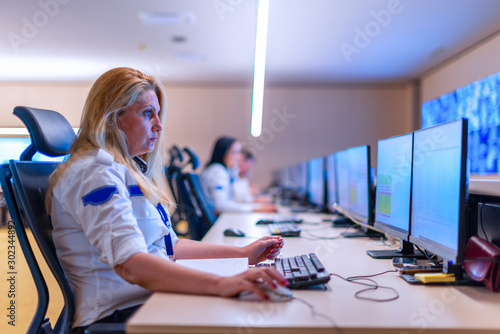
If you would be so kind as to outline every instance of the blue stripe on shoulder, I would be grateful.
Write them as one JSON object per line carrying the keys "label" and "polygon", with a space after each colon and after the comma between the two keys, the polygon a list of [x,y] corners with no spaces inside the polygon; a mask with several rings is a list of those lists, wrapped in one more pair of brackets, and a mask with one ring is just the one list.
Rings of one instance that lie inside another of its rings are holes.
{"label": "blue stripe on shoulder", "polygon": [[118,191],[117,186],[103,186],[105,187],[98,188],[94,190],[93,190],[84,196],[82,197],[83,205],[85,206],[89,204],[94,206],[99,205],[105,203],[111,199],[111,198],[114,194],[118,194]]}
{"label": "blue stripe on shoulder", "polygon": [[143,196],[143,194],[139,186],[137,185],[130,185],[132,186],[128,186],[129,194],[130,192],[130,197]]}

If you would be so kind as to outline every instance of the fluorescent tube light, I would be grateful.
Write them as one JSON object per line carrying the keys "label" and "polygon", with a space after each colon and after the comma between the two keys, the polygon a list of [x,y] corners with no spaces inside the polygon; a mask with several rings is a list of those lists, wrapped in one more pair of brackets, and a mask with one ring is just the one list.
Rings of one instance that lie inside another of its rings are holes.
{"label": "fluorescent tube light", "polygon": [[258,5],[257,27],[254,72],[251,125],[251,135],[255,137],[261,136],[262,128],[262,121],[265,74],[266,53],[267,39],[268,21],[269,7],[269,0],[259,0]]}

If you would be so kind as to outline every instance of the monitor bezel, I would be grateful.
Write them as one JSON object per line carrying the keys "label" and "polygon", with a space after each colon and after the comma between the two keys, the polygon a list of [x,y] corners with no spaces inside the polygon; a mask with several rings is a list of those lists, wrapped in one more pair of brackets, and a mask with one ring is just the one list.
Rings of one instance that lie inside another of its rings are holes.
{"label": "monitor bezel", "polygon": [[[377,200],[377,186],[374,187],[375,194],[374,203],[374,227],[386,233],[404,240],[408,241],[410,233],[411,223],[412,190],[413,184],[413,150],[414,132],[409,133],[400,135],[384,139],[378,141],[377,152],[377,166],[379,166],[380,151],[380,143],[382,142],[399,138],[406,136],[411,136],[412,140],[411,147],[411,154],[412,160],[410,170],[410,194],[409,198],[410,204],[409,206],[408,229],[407,231],[403,231],[396,227],[383,222],[377,220],[376,210]],[[379,176],[379,168],[377,168],[377,181]]]}
{"label": "monitor bezel", "polygon": [[[430,252],[440,257],[445,261],[450,261],[450,264],[457,264],[459,265],[463,263],[463,256],[466,240],[466,200],[467,194],[466,190],[467,182],[467,156],[468,120],[463,118],[458,120],[418,130],[414,133],[419,133],[425,131],[429,131],[438,127],[442,127],[457,122],[462,122],[461,137],[461,143],[462,147],[461,152],[460,170],[459,201],[458,229],[457,246],[456,251],[442,246],[437,243],[433,242],[432,243],[412,235],[413,224],[410,224],[410,232],[409,241],[415,245],[421,247]],[[414,137],[413,151],[415,151],[415,135]],[[412,210],[413,208],[413,187],[412,189]]]}
{"label": "monitor bezel", "polygon": [[368,198],[367,204],[368,206],[368,215],[366,216],[355,211],[353,211],[350,207],[341,209],[354,219],[353,221],[358,224],[362,226],[373,226],[373,198],[372,194],[373,188],[371,177],[371,172],[370,149],[370,145],[361,145],[363,146],[358,146],[350,148],[346,151],[363,148],[366,148],[367,168],[367,180],[368,192],[367,190]]}
{"label": "monitor bezel", "polygon": [[[325,188],[325,206],[332,208],[337,201],[338,197],[337,184],[337,180],[336,157],[336,153],[333,153],[325,157],[325,179],[326,183]],[[330,189],[330,184],[333,184],[333,199]]]}

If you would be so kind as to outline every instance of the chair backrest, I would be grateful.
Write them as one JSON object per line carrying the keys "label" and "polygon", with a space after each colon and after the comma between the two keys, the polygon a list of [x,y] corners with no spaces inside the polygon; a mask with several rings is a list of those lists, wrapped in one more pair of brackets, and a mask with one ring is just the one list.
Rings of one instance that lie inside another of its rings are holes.
{"label": "chair backrest", "polygon": [[64,307],[54,328],[56,332],[65,333],[69,331],[72,323],[74,311],[74,302],[73,295],[58,260],[52,236],[53,227],[50,218],[45,209],[45,197],[49,182],[49,177],[58,165],[57,163],[34,162],[28,161],[10,161],[10,169],[12,173],[12,181],[14,193],[20,213],[20,218],[24,225],[31,230],[35,240],[46,262],[59,285],[64,299]]}
{"label": "chair backrest", "polygon": [[33,162],[29,161],[37,151],[53,157],[66,155],[75,137],[74,130],[66,119],[56,111],[27,107],[16,107],[13,112],[25,125],[30,133],[31,145],[21,154],[20,161],[11,160],[8,165],[2,165],[2,184],[7,189],[5,193],[10,212],[14,212],[14,220],[16,231],[25,244],[27,261],[34,262],[30,267],[39,296],[37,308],[28,332],[41,333],[51,331],[49,320],[44,319],[48,304],[48,290],[43,276],[40,272],[24,229],[29,227],[44,258],[57,281],[62,292],[65,304],[54,328],[56,332],[65,333],[69,331],[73,320],[74,306],[73,296],[71,290],[58,261],[52,237],[52,225],[44,205],[49,176],[57,168],[58,163]]}
{"label": "chair backrest", "polygon": [[200,179],[198,175],[193,173],[190,173],[185,176],[187,180],[195,199],[202,214],[202,218],[205,225],[209,228],[214,224],[217,218],[214,212],[214,208],[210,204],[210,202],[203,189]]}
{"label": "chair backrest", "polygon": [[201,211],[197,204],[186,178],[186,174],[180,173],[176,179],[178,195],[177,208],[181,215],[188,223],[188,234],[191,239],[196,240],[200,240],[208,230],[208,227],[203,223]]}
{"label": "chair backrest", "polygon": [[12,184],[12,174],[9,164],[0,165],[1,174],[0,181],[4,196],[12,221],[9,222],[9,230],[12,223],[17,236],[18,241],[31,273],[37,291],[38,299],[37,306],[27,331],[27,333],[38,333],[45,323],[51,324],[45,318],[49,301],[49,294],[47,285],[30,244],[28,236],[24,226],[21,222],[21,215],[19,211]]}

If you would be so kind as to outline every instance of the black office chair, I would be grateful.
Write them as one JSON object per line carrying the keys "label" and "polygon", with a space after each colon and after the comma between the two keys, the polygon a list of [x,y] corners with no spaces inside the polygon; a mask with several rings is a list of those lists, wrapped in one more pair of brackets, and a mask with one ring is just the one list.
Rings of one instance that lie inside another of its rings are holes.
{"label": "black office chair", "polygon": [[[180,209],[187,218],[189,225],[191,239],[200,240],[212,226],[217,218],[214,212],[213,208],[210,204],[208,199],[204,193],[201,183],[197,174],[188,172],[183,172],[182,169],[178,177],[178,188],[181,200],[178,204]],[[185,147],[183,151],[189,158],[184,167],[191,165],[192,171],[195,171],[200,165],[198,156],[192,148]]]}
{"label": "black office chair", "polygon": [[201,212],[201,216],[202,220],[207,228],[210,228],[215,222],[217,218],[214,211],[213,207],[209,201],[204,191],[202,186],[198,175],[193,173],[185,174],[185,178],[189,185],[191,191]]}
{"label": "black office chair", "polygon": [[[57,168],[57,163],[53,163],[11,160],[8,165],[2,165],[2,176],[1,180],[9,208],[13,217],[20,240],[24,245],[23,249],[32,273],[39,296],[37,309],[27,333],[70,333],[74,312],[74,299],[69,285],[65,277],[57,257],[52,236],[52,225],[44,205],[49,176]],[[54,111],[24,107],[16,107],[13,113],[21,119],[28,129],[32,142],[30,146],[21,156],[21,160],[29,160],[37,151],[50,156],[56,156],[65,155],[75,137],[74,131],[63,116]],[[64,300],[64,306],[53,330],[49,320],[45,318],[49,296],[44,278],[39,268],[24,230],[29,227],[44,258],[57,281],[62,292]],[[101,324],[89,327],[88,333],[98,334],[103,333],[125,333],[125,324]]]}

